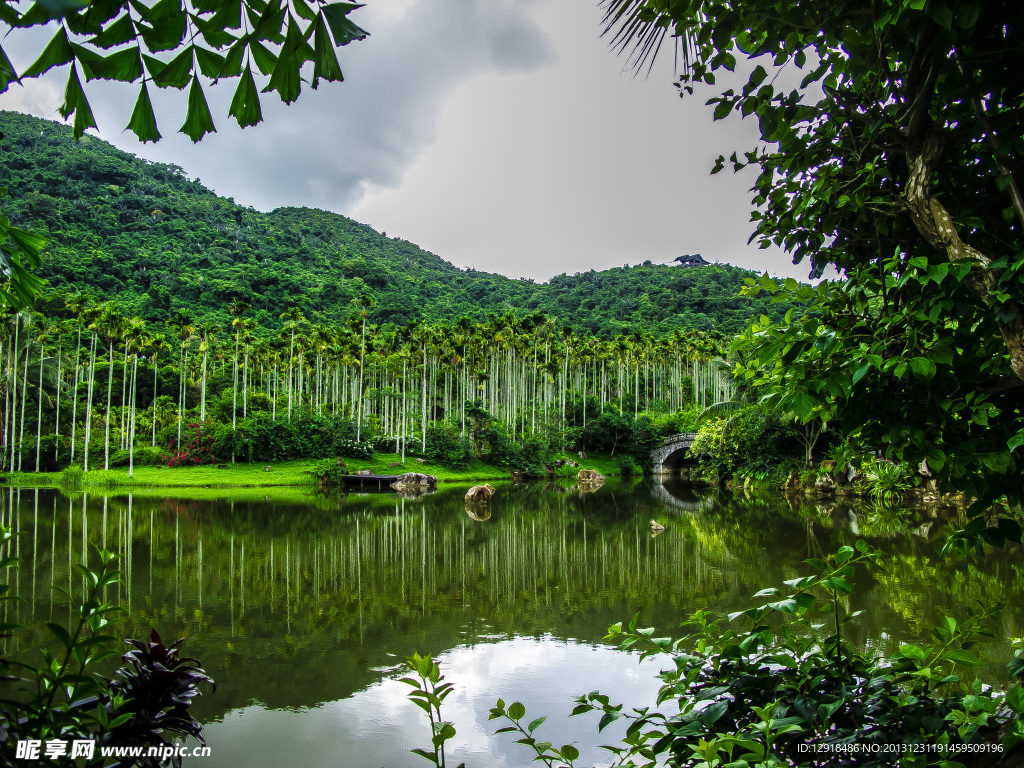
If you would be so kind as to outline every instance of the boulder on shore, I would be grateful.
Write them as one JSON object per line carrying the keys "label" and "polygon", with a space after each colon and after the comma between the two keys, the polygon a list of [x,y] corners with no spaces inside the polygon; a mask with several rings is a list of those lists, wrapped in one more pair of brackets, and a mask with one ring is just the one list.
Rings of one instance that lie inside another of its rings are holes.
{"label": "boulder on shore", "polygon": [[600,473],[595,470],[587,469],[581,469],[578,474],[577,479],[581,482],[602,482],[606,479]]}
{"label": "boulder on shore", "polygon": [[480,504],[487,503],[490,497],[495,493],[495,489],[489,484],[473,486],[466,494],[465,499],[465,503],[476,503]]}
{"label": "boulder on shore", "polygon": [[391,487],[397,490],[411,489],[432,488],[437,486],[438,481],[437,477],[428,474],[412,472],[408,472],[398,476],[395,482],[391,484]]}

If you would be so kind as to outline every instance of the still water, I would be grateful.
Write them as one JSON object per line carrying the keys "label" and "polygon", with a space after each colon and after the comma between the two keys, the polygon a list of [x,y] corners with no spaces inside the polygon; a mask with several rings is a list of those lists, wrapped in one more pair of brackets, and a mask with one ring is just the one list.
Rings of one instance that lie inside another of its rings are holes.
{"label": "still water", "polygon": [[[439,656],[445,677],[457,686],[444,711],[458,731],[448,754],[474,768],[527,765],[531,756],[509,736],[493,737],[486,713],[498,697],[525,702],[529,717],[549,715],[540,735],[558,743],[577,742],[586,765],[603,759],[597,746],[615,737],[596,733],[596,720],[567,717],[575,696],[598,689],[630,707],[654,704],[661,662],[617,652],[600,642],[608,626],[640,612],[642,622],[670,635],[688,613],[703,607],[722,612],[742,609],[753,592],[808,572],[801,562],[863,537],[888,553],[885,570],[860,574],[847,608],[866,612],[849,630],[856,644],[891,653],[901,641],[926,641],[933,621],[984,604],[1005,603],[981,675],[998,679],[1010,654],[1007,639],[1024,633],[1024,562],[1019,549],[995,552],[978,563],[940,559],[944,522],[925,510],[889,510],[727,495],[673,483],[635,486],[611,483],[592,493],[554,485],[499,486],[487,516],[465,511],[462,486],[410,500],[392,494],[323,496],[297,489],[265,498],[255,489],[194,500],[157,492],[102,495],[27,489],[0,490],[4,522],[21,533],[15,546],[23,564],[12,585],[27,602],[8,606],[6,619],[26,625],[6,650],[31,659],[48,639],[45,621],[69,619],[69,606],[49,587],[52,583],[77,593],[83,582],[76,570],[93,545],[120,552],[124,582],[111,593],[127,611],[119,634],[142,638],[155,626],[166,640],[185,637],[185,655],[198,657],[219,687],[192,707],[204,726],[213,755],[191,764],[215,767],[295,765],[352,768],[403,768],[427,764],[408,749],[429,744],[429,726],[398,680],[404,658],[416,651]],[[667,529],[652,537],[652,519]]]}

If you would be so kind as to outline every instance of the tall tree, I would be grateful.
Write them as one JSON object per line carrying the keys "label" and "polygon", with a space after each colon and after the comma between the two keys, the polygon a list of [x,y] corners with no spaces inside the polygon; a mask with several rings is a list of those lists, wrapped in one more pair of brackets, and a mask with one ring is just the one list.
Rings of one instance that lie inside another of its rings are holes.
{"label": "tall tree", "polygon": [[[815,300],[814,312],[775,328],[762,323],[756,376],[779,403],[808,420],[834,405],[845,429],[895,458],[917,464],[925,460],[949,488],[967,490],[985,501],[1007,494],[1015,501],[1023,497],[1020,473],[1024,429],[1019,406],[1024,374],[1024,212],[1019,179],[1024,170],[1024,87],[1018,54],[1024,42],[1024,5],[1014,0],[882,0],[868,4],[853,0],[656,2],[645,0],[605,0],[606,17],[614,44],[632,52],[642,66],[667,34],[680,41],[683,97],[708,89],[716,121],[734,114],[757,119],[763,144],[720,157],[714,169],[756,167],[753,216],[760,243],[781,245],[820,276],[831,265],[842,271],[843,280],[825,282],[815,290],[769,281],[749,288]],[[738,88],[716,88],[716,71],[737,69],[736,56],[745,56],[746,83]],[[799,83],[786,72],[802,70]]]}

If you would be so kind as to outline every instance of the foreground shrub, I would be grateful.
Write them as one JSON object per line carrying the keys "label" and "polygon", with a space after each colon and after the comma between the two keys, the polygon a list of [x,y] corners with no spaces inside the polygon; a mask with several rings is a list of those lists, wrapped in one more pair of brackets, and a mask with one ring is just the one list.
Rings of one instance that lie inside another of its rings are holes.
{"label": "foreground shrub", "polygon": [[[784,588],[768,588],[756,594],[758,605],[729,615],[729,620],[747,623],[747,629],[727,628],[707,611],[699,610],[681,625],[689,631],[683,638],[655,637],[653,628],[638,628],[636,615],[626,628],[614,624],[606,639],[618,641],[623,649],[643,650],[641,658],[664,653],[673,664],[663,673],[657,709],[643,708],[626,711],[597,690],[579,698],[572,714],[600,713],[599,731],[618,718],[631,721],[621,742],[602,747],[615,756],[613,766],[709,768],[890,766],[956,768],[965,764],[1016,765],[1024,738],[1024,649],[1020,640],[1008,672],[1016,679],[1007,691],[985,685],[969,671],[983,662],[971,650],[999,610],[972,613],[962,622],[947,616],[933,631],[934,643],[904,644],[888,659],[873,651],[859,652],[846,641],[848,623],[862,613],[845,610],[856,567],[881,568],[882,554],[862,540],[826,558],[804,561],[818,573],[786,581]],[[432,659],[414,656],[407,663],[420,678],[404,680],[414,688],[409,697],[429,714],[436,735],[432,750],[413,750],[439,767],[445,764],[444,743],[455,734],[455,726],[442,720],[441,703],[451,688]],[[495,732],[518,734],[517,742],[533,750],[533,760],[554,768],[572,767],[580,752],[573,744],[557,747],[537,734],[546,717],[527,720],[524,705],[499,699],[489,718],[507,723]]]}
{"label": "foreground shrub", "polygon": [[[122,657],[124,663],[111,680],[94,671],[96,665],[114,655],[115,638],[108,636],[113,614],[124,611],[104,599],[104,594],[116,594],[120,573],[114,567],[116,555],[98,549],[99,569],[79,565],[86,586],[80,606],[73,613],[77,618],[67,626],[52,621],[46,625],[58,644],[56,653],[42,649],[43,663],[37,667],[28,661],[0,658],[9,687],[0,705],[0,765],[83,765],[103,764],[99,747],[159,747],[171,755],[177,738],[193,737],[205,745],[201,724],[188,712],[193,699],[200,694],[199,683],[213,683],[194,659],[180,658],[176,643],[167,647],[154,628],[148,642],[128,641],[130,649]],[[61,741],[68,750],[62,755],[49,757],[43,751],[48,742]],[[142,768],[157,768],[164,763],[157,757],[142,757],[131,763]],[[14,537],[5,529],[0,529],[0,550],[9,551]],[[16,566],[19,559],[10,556],[0,561],[0,570]],[[8,584],[1,584],[0,595],[11,600]],[[17,631],[18,625],[6,625],[6,631]]]}

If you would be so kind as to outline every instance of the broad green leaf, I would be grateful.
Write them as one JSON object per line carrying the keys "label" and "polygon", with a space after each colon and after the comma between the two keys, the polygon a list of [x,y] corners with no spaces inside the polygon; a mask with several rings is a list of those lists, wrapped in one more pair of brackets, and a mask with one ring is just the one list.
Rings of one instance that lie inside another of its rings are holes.
{"label": "broad green leaf", "polygon": [[72,639],[66,628],[61,625],[54,622],[47,622],[46,625],[49,630],[66,648],[71,649],[73,645]]}
{"label": "broad green leaf", "polygon": [[245,70],[240,79],[234,94],[228,114],[236,119],[240,127],[244,128],[258,124],[262,121],[262,114],[258,90],[250,67],[246,66]]}
{"label": "broad green leaf", "polygon": [[217,77],[232,77],[239,76],[242,72],[241,66],[246,48],[246,43],[245,39],[241,39],[232,45],[227,54],[221,71]]}
{"label": "broad green leaf", "polygon": [[143,82],[132,114],[127,127],[144,143],[151,141],[155,142],[160,140],[161,136],[158,130],[155,116],[146,82]]}
{"label": "broad green leaf", "polygon": [[948,30],[951,29],[953,18],[953,13],[951,9],[934,1],[928,8],[928,12],[934,22]]}
{"label": "broad green leaf", "polygon": [[205,135],[216,131],[205,95],[202,89],[197,76],[193,75],[188,98],[188,108],[185,121],[179,131],[186,134],[193,142],[197,142]]}
{"label": "broad green leaf", "polygon": [[249,44],[249,48],[260,72],[264,75],[269,75],[274,71],[277,61],[277,56],[264,46],[264,45],[254,38],[250,37]]}
{"label": "broad green leaf", "polygon": [[[184,40],[187,29],[188,15],[182,10],[175,12],[173,3],[165,7],[173,14],[150,26],[138,24],[139,33],[149,51],[154,53],[176,49],[181,45]],[[169,0],[161,0],[160,6]],[[175,3],[181,0],[174,0]]]}
{"label": "broad green leaf", "polygon": [[89,4],[86,0],[37,0],[19,20],[19,26],[32,26],[56,19],[62,19],[87,8]]}
{"label": "broad green leaf", "polygon": [[73,127],[73,134],[76,139],[80,138],[89,127],[97,127],[90,106],[81,85],[76,66],[71,66],[65,92],[65,100],[58,111],[66,120],[73,112],[75,116]]}
{"label": "broad green leaf", "polygon": [[340,82],[344,80],[335,50],[330,41],[325,20],[322,14],[317,19],[314,30],[314,68],[312,84],[312,88],[317,89],[319,79],[335,82]]}
{"label": "broad green leaf", "polygon": [[101,31],[90,39],[89,43],[101,48],[108,49],[128,42],[134,39],[136,34],[135,26],[130,14],[124,13],[117,21],[104,27]]}
{"label": "broad green leaf", "polygon": [[910,366],[914,373],[929,381],[936,374],[936,365],[931,361],[924,357],[915,357],[910,360]]}
{"label": "broad green leaf", "polygon": [[856,384],[865,376],[872,367],[870,363],[865,363],[855,372],[852,378],[853,383]]}
{"label": "broad green leaf", "polygon": [[133,82],[143,75],[143,65],[138,47],[133,46],[104,57],[99,57],[86,61],[80,58],[88,80],[98,79],[113,80],[123,82]]}
{"label": "broad green leaf", "polygon": [[1024,715],[1024,689],[1018,684],[1008,690],[1005,697],[1005,703],[1008,707],[1019,715]]}
{"label": "broad green leaf", "polygon": [[17,73],[12,63],[5,52],[0,46],[0,93],[5,92],[12,81],[17,81],[18,77]]}
{"label": "broad green leaf", "polygon": [[220,76],[224,68],[225,62],[225,58],[221,55],[215,52],[199,46],[192,46],[200,71],[208,78],[215,79]]}
{"label": "broad green leaf", "polygon": [[[74,54],[65,26],[61,26],[51,39],[38,58],[22,74],[22,78],[35,77],[44,73],[55,66],[60,66],[72,61]],[[66,119],[70,111],[66,114],[62,113]]]}
{"label": "broad green leaf", "polygon": [[184,88],[190,81],[193,75],[194,58],[193,57],[192,46],[188,46],[173,59],[157,72],[150,66],[150,72],[154,82],[159,88],[172,87],[178,89]]}
{"label": "broad green leaf", "polygon": [[370,34],[346,18],[351,11],[360,8],[361,4],[342,2],[323,6],[321,12],[326,19],[336,46],[341,47],[353,41],[363,40]]}
{"label": "broad green leaf", "polygon": [[523,718],[526,712],[525,706],[517,701],[511,704],[508,709],[508,717],[515,722]]}
{"label": "broad green leaf", "polygon": [[980,666],[983,662],[975,654],[963,649],[951,649],[946,652],[945,656],[949,660],[962,665],[971,667]]}

